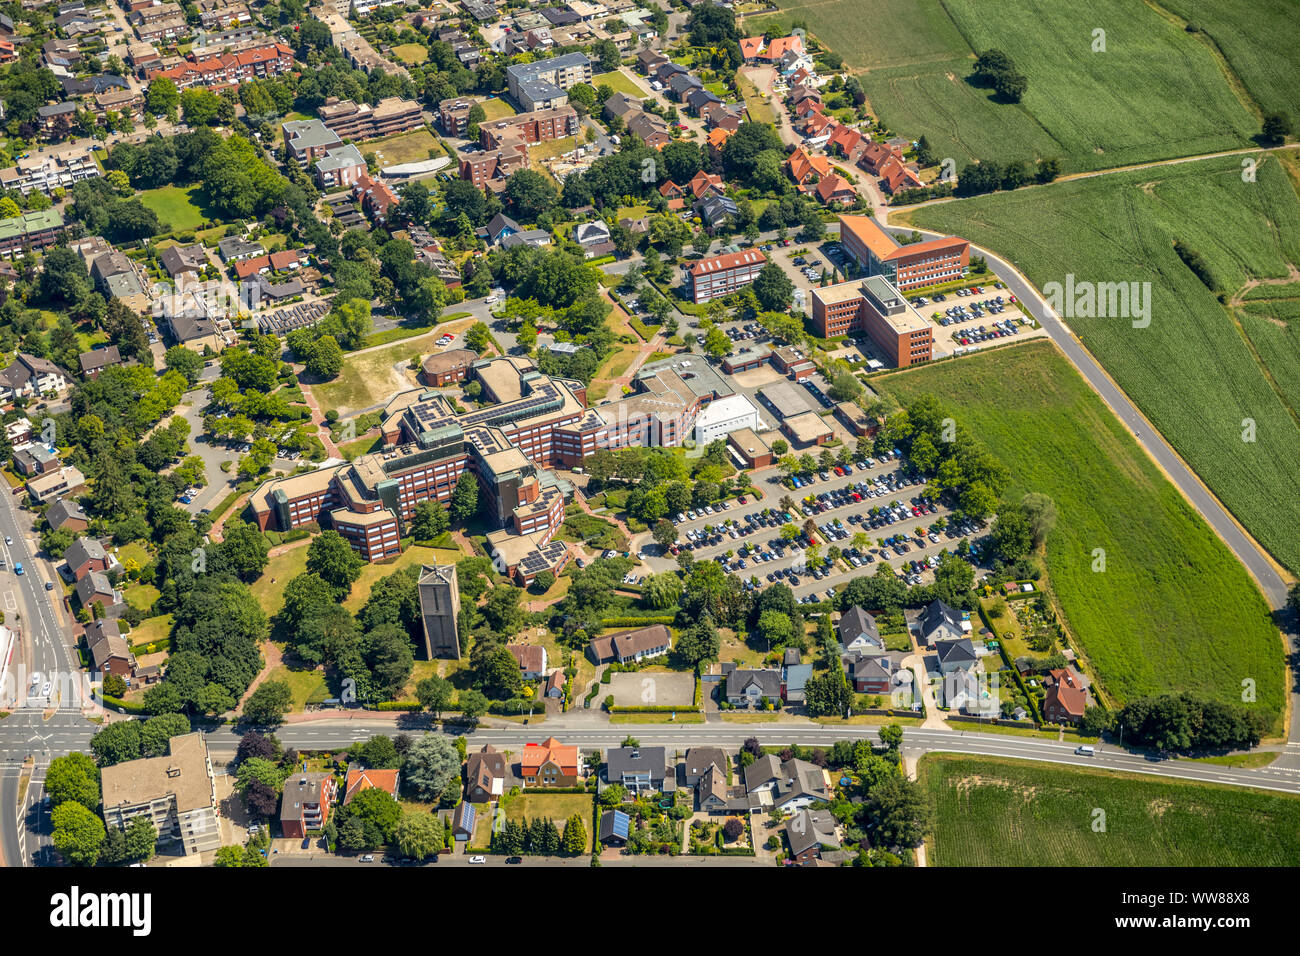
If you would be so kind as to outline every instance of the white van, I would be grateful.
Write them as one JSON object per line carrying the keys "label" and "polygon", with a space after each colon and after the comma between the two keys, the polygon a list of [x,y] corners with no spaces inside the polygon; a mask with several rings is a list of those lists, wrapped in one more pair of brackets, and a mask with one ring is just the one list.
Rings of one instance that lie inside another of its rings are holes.
{"label": "white van", "polygon": [[1077,755],[1089,756],[1090,757],[1095,755],[1095,748],[1090,745],[1081,745],[1073,752]]}

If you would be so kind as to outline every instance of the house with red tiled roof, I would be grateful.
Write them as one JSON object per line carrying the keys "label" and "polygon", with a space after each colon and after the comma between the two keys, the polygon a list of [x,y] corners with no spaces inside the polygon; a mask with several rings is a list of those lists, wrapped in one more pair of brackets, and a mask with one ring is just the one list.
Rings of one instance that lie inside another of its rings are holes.
{"label": "house with red tiled roof", "polygon": [[528,743],[520,750],[517,775],[526,786],[543,787],[573,787],[579,783],[579,748],[575,745],[563,745],[556,737],[549,737],[540,744]]}
{"label": "house with red tiled roof", "polygon": [[224,53],[203,57],[191,53],[186,61],[168,69],[153,69],[145,71],[149,82],[160,76],[171,79],[179,89],[201,86],[214,89],[238,84],[252,79],[279,76],[293,67],[293,50],[287,45],[278,42],[269,45],[232,53]]}
{"label": "house with red tiled roof", "polygon": [[393,796],[397,796],[400,779],[400,771],[393,769],[368,769],[349,769],[346,778],[343,805],[349,804],[356,795],[365,790],[373,788],[381,789]]}
{"label": "house with red tiled roof", "polygon": [[841,124],[836,126],[826,144],[826,150],[829,154],[839,156],[851,162],[856,162],[858,156],[865,144],[866,139],[858,129]]}
{"label": "house with red tiled roof", "polygon": [[833,172],[820,180],[815,188],[816,193],[823,203],[828,205],[843,204],[851,204],[857,199],[857,194],[854,188],[843,176]]}
{"label": "house with red tiled roof", "polygon": [[698,201],[711,191],[721,195],[725,192],[722,176],[714,174],[709,174],[701,170],[691,180],[689,186],[693,198]]}
{"label": "house with red tiled roof", "polygon": [[796,185],[803,187],[808,186],[831,173],[831,167],[829,161],[823,156],[810,154],[800,146],[787,158],[787,168]]}
{"label": "house with red tiled roof", "polygon": [[740,39],[739,43],[743,59],[747,62],[753,61],[757,61],[763,48],[764,39],[761,35],[756,37],[745,37]]}
{"label": "house with red tiled roof", "polygon": [[1076,723],[1082,718],[1087,706],[1087,692],[1080,673],[1064,668],[1050,669],[1044,682],[1046,686],[1046,694],[1043,705],[1043,716],[1046,721],[1056,723]]}
{"label": "house with red tiled roof", "polygon": [[913,166],[904,163],[895,158],[891,158],[883,166],[880,173],[882,185],[888,192],[892,194],[903,190],[922,187],[923,183]]}
{"label": "house with red tiled roof", "polygon": [[872,141],[865,144],[858,159],[858,165],[873,175],[880,175],[884,166],[889,160],[894,159],[902,162],[902,153],[889,145]]}
{"label": "house with red tiled roof", "polygon": [[711,158],[717,158],[720,154],[727,141],[735,133],[723,127],[716,127],[709,134],[707,138],[707,143]]}
{"label": "house with red tiled roof", "polygon": [[803,132],[806,137],[812,138],[829,131],[832,126],[837,125],[837,121],[819,109],[810,113],[806,118],[803,125]]}

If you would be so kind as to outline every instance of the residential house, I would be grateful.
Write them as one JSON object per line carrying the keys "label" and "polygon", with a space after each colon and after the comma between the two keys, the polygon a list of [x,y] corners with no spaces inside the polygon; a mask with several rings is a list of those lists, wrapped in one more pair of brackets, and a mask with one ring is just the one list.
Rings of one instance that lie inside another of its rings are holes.
{"label": "residential house", "polygon": [[105,676],[113,674],[129,681],[134,674],[136,661],[127,641],[122,635],[117,621],[101,619],[90,622],[85,629],[85,640],[93,670]]}
{"label": "residential house", "polygon": [[18,351],[10,365],[0,371],[0,400],[10,401],[18,397],[30,397],[38,394],[44,396],[62,393],[70,384],[70,377],[58,366],[49,360]]}
{"label": "residential house", "polygon": [[795,184],[805,191],[819,180],[831,175],[831,167],[829,161],[823,156],[808,153],[803,147],[797,147],[787,160],[787,168],[791,177]]}
{"label": "residential house", "polygon": [[846,654],[862,654],[866,655],[883,653],[885,649],[884,642],[880,635],[874,618],[857,605],[845,611],[837,625],[838,640]]}
{"label": "residential house", "polygon": [[1082,718],[1087,707],[1087,689],[1081,674],[1071,669],[1057,668],[1049,671],[1044,681],[1046,692],[1043,704],[1043,716],[1047,722],[1077,724]]}
{"label": "residential house", "polygon": [[488,743],[480,750],[470,754],[466,762],[466,786],[465,797],[468,802],[481,803],[499,799],[508,789],[510,771],[504,754]]}
{"label": "residential house", "polygon": [[663,118],[651,113],[643,112],[638,112],[627,121],[627,128],[629,132],[637,136],[649,146],[656,149],[661,149],[671,141],[672,137],[667,123]]}
{"label": "residential house", "polygon": [[647,791],[667,794],[676,788],[676,769],[668,769],[666,763],[666,749],[662,747],[620,747],[610,749],[606,756],[606,780],[611,784],[621,784],[632,793]]}
{"label": "residential house", "polygon": [[50,505],[45,514],[46,520],[52,529],[57,530],[65,529],[74,533],[88,530],[89,518],[83,508],[74,498],[62,498]]}
{"label": "residential house", "polygon": [[588,648],[589,657],[598,665],[614,661],[626,663],[654,658],[667,654],[671,646],[671,633],[666,626],[659,624],[592,639]]}
{"label": "residential house", "polygon": [[747,794],[751,796],[751,802],[764,807],[775,807],[791,812],[803,809],[815,802],[829,800],[831,793],[829,778],[825,770],[809,762],[795,759],[782,762],[775,755],[764,754],[743,770],[743,776]]}
{"label": "residential house", "polygon": [[644,101],[621,92],[618,92],[605,101],[602,112],[606,119],[620,118],[625,120],[628,116],[642,111]]}
{"label": "residential house", "polygon": [[843,840],[838,833],[837,820],[829,810],[812,810],[804,809],[799,811],[785,823],[785,830],[791,853],[791,857],[797,865],[806,866],[814,865],[821,855],[822,848],[837,848]]}
{"label": "residential house", "polygon": [[347,805],[358,794],[365,790],[374,788],[382,790],[395,798],[397,797],[400,783],[400,771],[396,769],[350,768],[345,779],[343,804]]}
{"label": "residential house", "polygon": [[337,795],[337,786],[331,773],[325,772],[308,773],[296,772],[284,783],[281,802],[280,824],[283,837],[290,839],[304,839],[309,832],[323,829],[328,819],[331,806]]}
{"label": "residential house", "polygon": [[13,457],[16,468],[22,475],[30,477],[43,475],[57,470],[63,465],[56,448],[36,442],[31,442],[14,448]]}
{"label": "residential house", "polygon": [[565,676],[564,671],[558,668],[550,673],[546,679],[543,691],[543,697],[550,699],[561,700],[564,698]]}
{"label": "residential house", "polygon": [[707,232],[712,235],[727,222],[730,218],[738,215],[738,207],[734,200],[724,195],[712,193],[696,204],[696,209],[706,225]]}
{"label": "residential house", "polygon": [[486,226],[486,236],[490,244],[500,244],[504,237],[523,231],[523,227],[514,220],[503,213],[498,213]]}
{"label": "residential house", "polygon": [[[55,243],[65,230],[65,223],[62,215],[55,207],[41,211],[28,211],[19,216],[0,220],[0,256],[26,255],[28,250],[39,250]],[[0,401],[4,398],[3,389],[0,389]]]}
{"label": "residential house", "polygon": [[700,781],[712,768],[716,768],[725,774],[730,764],[730,758],[725,750],[717,747],[692,747],[687,750],[684,763],[685,784],[689,787],[695,787]]}
{"label": "residential house", "polygon": [[917,625],[922,642],[926,645],[932,645],[941,640],[950,640],[963,638],[970,630],[970,625],[963,617],[962,613],[949,606],[941,600],[935,600],[921,611],[917,619]]}
{"label": "residential house", "polygon": [[523,680],[528,681],[540,680],[547,671],[547,653],[545,648],[539,645],[523,644],[507,644],[506,649],[515,659],[520,669]]}
{"label": "residential house", "polygon": [[540,744],[528,743],[519,753],[518,774],[524,786],[565,788],[577,786],[579,781],[579,748],[574,745],[564,745],[554,737],[549,737]]}
{"label": "residential house", "polygon": [[122,364],[122,360],[117,346],[110,345],[106,347],[79,354],[79,364],[84,377],[90,379],[96,379],[105,368]]}
{"label": "residential house", "polygon": [[614,254],[614,246],[609,228],[602,220],[596,220],[592,222],[578,224],[574,229],[572,235],[573,240],[584,249],[587,258],[593,258]]}
{"label": "residential house", "polygon": [[781,666],[781,696],[789,705],[799,705],[805,703],[806,697],[806,684],[812,676],[813,668],[810,663],[796,663]]}
{"label": "residential house", "polygon": [[924,185],[914,164],[906,164],[892,156],[883,166],[880,173],[882,186],[892,195],[904,190],[919,188]]}
{"label": "residential house", "polygon": [[46,503],[63,496],[83,489],[85,485],[85,477],[75,466],[64,466],[57,471],[38,476],[29,480],[26,485],[27,492],[39,503]]}
{"label": "residential house", "polygon": [[758,708],[766,701],[774,704],[781,701],[781,671],[774,669],[734,669],[727,673],[727,667],[730,662],[724,662],[723,666],[726,679],[726,699],[729,704],[739,707]]}
{"label": "residential house", "polygon": [[173,279],[184,274],[200,275],[210,262],[202,245],[196,243],[189,246],[172,245],[163,250],[159,257],[159,261],[161,265]]}
{"label": "residential house", "polygon": [[945,676],[952,674],[957,671],[969,672],[976,666],[977,658],[971,639],[965,637],[956,639],[937,640],[934,645],[937,656],[940,673]]}
{"label": "residential house", "polygon": [[84,575],[77,583],[75,589],[82,607],[90,610],[97,603],[100,608],[99,617],[119,618],[126,609],[121,592],[113,587],[105,573],[97,571]]}
{"label": "residential house", "polygon": [[81,537],[73,541],[64,553],[64,558],[73,580],[79,580],[86,575],[93,572],[106,572],[113,566],[113,560],[98,539],[91,537]]}

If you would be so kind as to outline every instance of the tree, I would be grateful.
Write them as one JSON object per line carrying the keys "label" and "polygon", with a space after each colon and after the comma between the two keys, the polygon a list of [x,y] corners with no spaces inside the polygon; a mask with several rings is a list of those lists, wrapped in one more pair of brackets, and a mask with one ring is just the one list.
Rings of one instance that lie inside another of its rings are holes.
{"label": "tree", "polygon": [[830,397],[839,402],[851,401],[861,394],[863,387],[861,382],[850,372],[842,372],[836,375],[829,390]]}
{"label": "tree", "polygon": [[157,828],[149,817],[142,815],[133,818],[125,829],[125,860],[129,862],[146,862],[154,856],[156,850]]}
{"label": "tree", "polygon": [[732,349],[731,339],[718,327],[714,326],[706,333],[704,345],[705,351],[711,356],[717,359],[725,357]]}
{"label": "tree", "polygon": [[846,714],[852,701],[852,695],[842,673],[837,667],[826,673],[808,678],[805,688],[805,705],[809,716],[826,716],[841,717]]}
{"label": "tree", "polygon": [[387,843],[392,840],[402,816],[401,806],[393,796],[381,788],[371,787],[355,795],[347,805],[348,820],[359,819],[367,833],[365,842],[373,847],[376,842],[370,832],[372,828],[379,835],[378,843]]}
{"label": "tree", "polygon": [[670,521],[666,519],[661,519],[654,526],[652,533],[654,539],[665,552],[677,541],[677,530],[675,525]]}
{"label": "tree", "polygon": [[1271,144],[1282,144],[1293,130],[1291,116],[1285,112],[1272,112],[1264,116],[1262,124],[1262,139]]}
{"label": "tree", "polygon": [[581,814],[574,813],[566,822],[561,840],[562,853],[567,856],[578,856],[584,854],[587,849],[587,836],[584,823]]}
{"label": "tree", "polygon": [[262,726],[274,726],[282,723],[284,714],[289,712],[292,702],[292,693],[287,681],[268,681],[259,686],[243,705],[242,716],[245,721]]}
{"label": "tree", "polygon": [[453,490],[450,505],[450,513],[453,520],[463,523],[476,515],[479,509],[479,488],[477,479],[470,471],[465,471],[460,476]]}
{"label": "tree", "polygon": [[453,745],[443,735],[428,733],[417,740],[406,755],[402,776],[405,787],[417,800],[432,801],[439,797],[451,779],[458,776],[460,771],[460,759]]}
{"label": "tree", "polygon": [[180,103],[180,93],[174,81],[167,77],[156,77],[149,83],[146,93],[146,109],[152,114],[174,118]]}
{"label": "tree", "polygon": [[445,508],[438,499],[434,498],[425,501],[416,506],[412,519],[412,534],[417,541],[430,541],[449,530],[450,520]]}
{"label": "tree", "polygon": [[241,737],[236,754],[236,761],[240,762],[254,757],[273,762],[280,760],[280,750],[277,740],[272,736],[265,736],[251,729]]}
{"label": "tree", "polygon": [[1012,562],[1028,555],[1034,544],[1033,527],[1023,507],[1005,503],[999,510],[990,530],[991,540],[998,555],[1006,562]]}
{"label": "tree", "polygon": [[932,827],[932,812],[927,797],[918,784],[900,775],[892,775],[870,787],[865,795],[864,809],[875,825],[879,843],[887,846],[914,847],[922,841]]}
{"label": "tree", "polygon": [[739,839],[745,832],[745,827],[743,822],[737,817],[729,817],[724,823],[722,827],[722,832],[726,842],[733,843]]}
{"label": "tree", "polygon": [[185,376],[187,382],[191,385],[196,383],[205,363],[201,355],[179,344],[168,349],[163,357],[166,369],[178,371]]}
{"label": "tree", "polygon": [[51,805],[57,807],[68,801],[79,803],[90,811],[95,811],[100,803],[100,772],[93,759],[89,755],[77,752],[53,759],[46,771],[45,789],[50,798]]}
{"label": "tree", "polygon": [[409,812],[403,814],[395,830],[394,842],[398,850],[406,857],[422,860],[439,852],[443,845],[444,838],[442,825],[438,818],[429,813]]}
{"label": "tree", "polygon": [[416,697],[422,708],[431,712],[436,718],[441,717],[441,713],[451,704],[454,692],[453,686],[448,680],[436,675],[418,681],[415,690]]}
{"label": "tree", "polygon": [[309,545],[306,564],[307,573],[314,574],[331,586],[337,599],[345,598],[351,590],[351,585],[360,575],[364,560],[337,531],[328,530],[321,533]]}
{"label": "tree", "polygon": [[1045,543],[1046,537],[1055,526],[1058,515],[1057,506],[1051,497],[1042,493],[1030,493],[1025,495],[1021,502],[1021,507],[1031,527],[1034,546],[1040,546]]}
{"label": "tree", "polygon": [[195,127],[212,125],[218,120],[223,101],[212,91],[202,87],[192,87],[180,92],[180,103],[185,122]]}
{"label": "tree", "polygon": [[304,363],[307,373],[320,380],[332,380],[341,372],[344,358],[343,352],[336,339],[331,335],[324,335],[314,343]]}
{"label": "tree", "polygon": [[684,630],[679,636],[676,651],[683,661],[692,666],[710,660],[716,659],[720,652],[720,638],[712,618],[706,614],[697,624]]}
{"label": "tree", "polygon": [[761,270],[753,285],[753,290],[760,306],[764,311],[785,312],[789,310],[792,304],[794,287],[792,282],[783,269],[776,262],[768,261]]}
{"label": "tree", "polygon": [[505,193],[514,212],[523,220],[534,221],[543,213],[554,206],[558,197],[556,190],[550,179],[536,170],[524,168],[508,176]]}
{"label": "tree", "polygon": [[51,842],[69,865],[90,867],[95,865],[106,838],[105,827],[99,816],[77,801],[69,800],[56,807],[50,815],[53,827]]}
{"label": "tree", "polygon": [[464,718],[471,723],[475,723],[481,715],[487,711],[488,701],[484,694],[476,690],[466,690],[461,692],[458,697],[458,705]]}

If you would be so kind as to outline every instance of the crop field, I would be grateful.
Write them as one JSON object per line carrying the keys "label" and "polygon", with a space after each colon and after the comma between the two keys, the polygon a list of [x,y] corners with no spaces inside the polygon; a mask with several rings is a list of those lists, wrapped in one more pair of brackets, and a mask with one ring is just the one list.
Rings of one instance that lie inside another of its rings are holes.
{"label": "crop field", "polygon": [[[1039,288],[1073,274],[1078,282],[1151,282],[1151,321],[1144,329],[1123,318],[1066,318],[1066,322],[1152,422],[1249,531],[1287,567],[1300,571],[1300,539],[1293,533],[1300,516],[1300,429],[1290,408],[1229,313],[1174,252],[1173,241],[1179,238],[1205,260],[1217,286],[1230,296],[1253,279],[1284,279],[1300,260],[1300,203],[1284,170],[1272,157],[1262,157],[1255,182],[1243,182],[1241,157],[1224,157],[980,197],[917,210],[912,218],[919,225],[961,235],[1015,261]],[[1274,376],[1287,374],[1264,355]]]}
{"label": "crop field", "polygon": [[[1043,4],[1032,0],[905,0],[899,3],[882,0],[795,0],[776,15],[746,21],[747,32],[764,26],[800,22],[859,74],[872,109],[891,130],[914,139],[925,133],[937,156],[952,156],[960,165],[970,158],[1005,160],[1059,157],[1066,172],[1090,170],[1249,145],[1259,122],[1235,94],[1211,47],[1147,5],[1121,0]],[[967,83],[976,50],[1004,49],[1030,81],[1022,104],[995,103],[989,91]],[[1093,52],[1093,28],[1105,29],[1106,52]]]}
{"label": "crop field", "polygon": [[[874,379],[873,388],[904,403],[923,394],[933,394],[1009,468],[1012,483],[1005,496],[1014,501],[1029,492],[1047,493],[1057,504],[1059,518],[1045,545],[1050,582],[1069,626],[1106,691],[1117,702],[1171,690],[1188,690],[1226,701],[1240,702],[1241,681],[1249,676],[1257,682],[1257,706],[1280,721],[1285,696],[1280,637],[1251,578],[1203,520],[1152,463],[1121,424],[1050,342],[1040,341]],[[1094,553],[1099,548],[1105,552],[1105,571],[1093,571]]]}
{"label": "crop field", "polygon": [[[1166,780],[1102,770],[1077,769],[999,758],[927,755],[919,763],[919,777],[935,809],[935,830],[927,846],[927,863],[936,866],[1295,866],[1300,864],[1300,798],[1249,789]],[[1105,829],[1093,829],[1099,819]]]}
{"label": "crop field", "polygon": [[1243,308],[1237,309],[1236,314],[1245,334],[1269,371],[1273,382],[1287,404],[1294,409],[1300,409],[1300,299],[1252,300]]}
{"label": "crop field", "polygon": [[1264,113],[1281,110],[1290,111],[1294,117],[1300,98],[1300,71],[1296,65],[1296,51],[1300,49],[1300,18],[1291,0],[1256,0],[1250,4],[1248,15],[1244,15],[1240,0],[1161,0],[1161,6],[1186,22],[1195,23],[1222,54],[1250,96]]}

